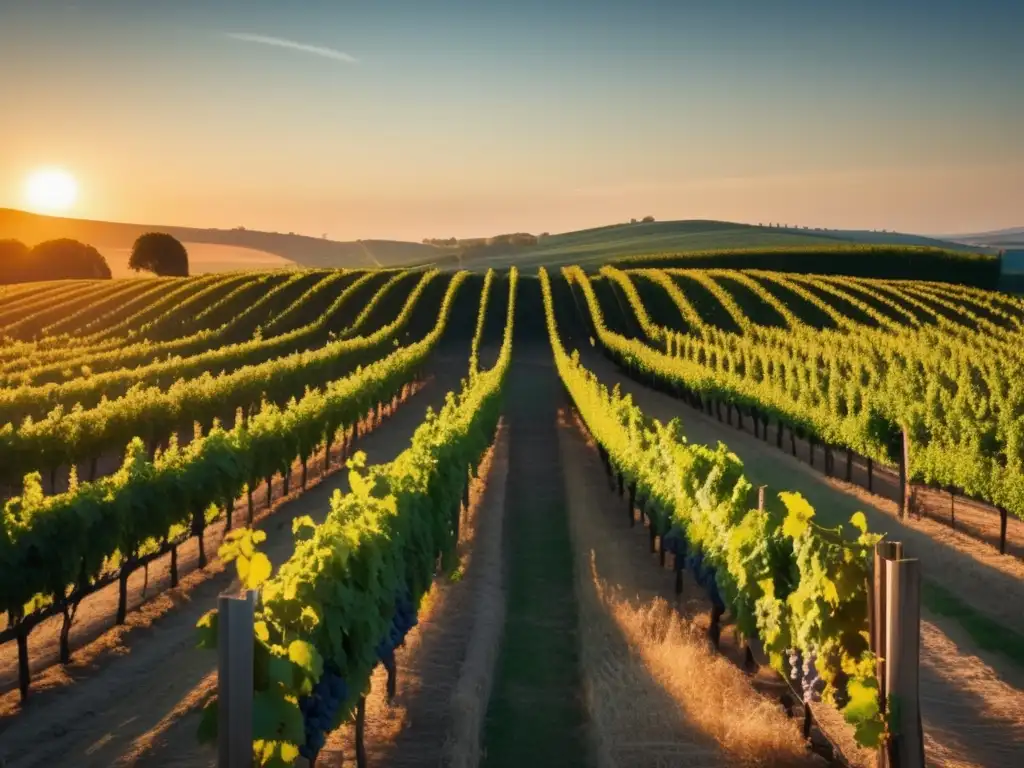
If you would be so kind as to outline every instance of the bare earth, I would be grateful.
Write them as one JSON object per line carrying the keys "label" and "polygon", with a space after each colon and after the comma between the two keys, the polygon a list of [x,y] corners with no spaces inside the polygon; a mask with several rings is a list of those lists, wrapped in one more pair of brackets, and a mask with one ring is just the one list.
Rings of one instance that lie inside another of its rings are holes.
{"label": "bare earth", "polygon": [[[648,415],[664,421],[680,416],[690,441],[712,445],[721,440],[740,457],[753,484],[769,484],[774,490],[797,489],[808,499],[825,524],[846,523],[855,510],[864,511],[871,529],[888,533],[890,539],[904,541],[908,556],[921,558],[926,580],[945,588],[979,612],[1019,632],[1024,632],[1024,563],[926,518],[897,520],[895,503],[876,498],[855,486],[827,477],[751,434],[726,426],[677,400],[635,383],[601,356],[584,352],[586,363],[608,387],[618,383]],[[949,766],[1017,767],[1024,765],[1024,671],[1004,656],[981,650],[955,620],[923,612],[920,690],[929,764]]]}

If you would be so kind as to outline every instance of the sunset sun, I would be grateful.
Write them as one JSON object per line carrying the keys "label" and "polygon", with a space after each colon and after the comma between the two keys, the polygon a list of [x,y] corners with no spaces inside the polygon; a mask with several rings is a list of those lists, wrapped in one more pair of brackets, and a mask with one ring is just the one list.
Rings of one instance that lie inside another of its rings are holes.
{"label": "sunset sun", "polygon": [[35,171],[27,178],[25,186],[25,200],[28,207],[37,212],[46,213],[58,213],[66,211],[72,207],[76,200],[78,191],[77,183],[72,175],[59,168],[47,168]]}

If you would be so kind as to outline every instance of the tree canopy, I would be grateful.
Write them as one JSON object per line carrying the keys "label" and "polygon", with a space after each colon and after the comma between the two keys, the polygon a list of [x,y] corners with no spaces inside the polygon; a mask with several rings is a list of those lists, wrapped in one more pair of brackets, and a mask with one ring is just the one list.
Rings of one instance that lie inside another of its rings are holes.
{"label": "tree canopy", "polygon": [[109,279],[112,275],[105,258],[93,247],[72,239],[58,239],[40,243],[31,249],[17,240],[0,240],[0,283],[7,283],[67,279]]}
{"label": "tree canopy", "polygon": [[166,233],[153,232],[141,235],[135,242],[127,265],[135,271],[146,270],[162,276],[188,276],[189,270],[187,251],[181,242],[171,235]]}

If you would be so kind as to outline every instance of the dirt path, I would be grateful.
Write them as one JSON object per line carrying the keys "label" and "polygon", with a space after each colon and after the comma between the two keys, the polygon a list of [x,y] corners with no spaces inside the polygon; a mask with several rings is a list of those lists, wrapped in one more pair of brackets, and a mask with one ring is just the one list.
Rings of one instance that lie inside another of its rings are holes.
{"label": "dirt path", "polygon": [[855,511],[863,510],[872,529],[887,532],[892,539],[904,541],[909,555],[922,559],[926,581],[945,591],[971,614],[964,618],[938,614],[923,608],[922,635],[921,696],[929,759],[939,766],[1024,766],[1024,670],[1005,653],[985,650],[978,623],[987,618],[1019,632],[1024,629],[1024,581],[1018,560],[1002,557],[974,541],[979,552],[969,554],[930,533],[933,527],[953,536],[959,535],[930,521],[896,520],[893,508],[850,485],[827,478],[778,449],[742,431],[728,427],[673,398],[634,382],[599,355],[584,352],[586,363],[608,387],[618,383],[648,415],[664,420],[682,416],[687,437],[693,442],[711,444],[722,441],[741,458],[750,481],[780,489],[799,490],[814,506],[820,519],[827,524],[845,523]]}
{"label": "dirt path", "polygon": [[557,410],[565,395],[550,363],[550,351],[546,346],[519,344],[509,375],[505,409],[510,433],[508,494],[506,498],[505,561],[507,585],[507,610],[502,649],[486,720],[482,766],[558,765],[566,768],[587,765],[578,653],[576,604],[573,589],[573,567],[557,432]]}
{"label": "dirt path", "polygon": [[[96,668],[79,668],[76,682],[42,696],[0,726],[0,754],[10,766],[24,766],[201,765],[216,759],[196,744],[194,729],[185,735],[173,725],[202,704],[215,689],[216,654],[195,649],[195,622],[215,603],[217,595],[234,584],[233,571],[223,571],[210,577],[186,593],[175,595],[175,608],[147,626],[131,632]],[[466,358],[442,357],[432,363],[437,379],[384,425],[358,442],[372,463],[389,461],[407,446],[428,405],[438,408],[464,372]],[[347,490],[347,473],[337,471],[293,500],[287,501],[260,525],[269,534],[263,549],[277,566],[292,552],[291,520],[306,513],[319,522],[329,509],[328,501],[335,489]]]}
{"label": "dirt path", "polygon": [[812,766],[821,762],[805,749],[796,722],[787,718],[778,702],[761,695],[752,680],[733,661],[711,650],[706,636],[709,602],[692,580],[684,579],[684,595],[675,597],[673,571],[659,567],[659,559],[650,553],[648,535],[643,525],[628,526],[624,502],[609,487],[595,448],[586,441],[574,422],[566,418],[559,437],[577,569],[577,590],[582,624],[588,628],[581,636],[584,690],[592,725],[591,734],[599,766],[680,766],[783,765]]}

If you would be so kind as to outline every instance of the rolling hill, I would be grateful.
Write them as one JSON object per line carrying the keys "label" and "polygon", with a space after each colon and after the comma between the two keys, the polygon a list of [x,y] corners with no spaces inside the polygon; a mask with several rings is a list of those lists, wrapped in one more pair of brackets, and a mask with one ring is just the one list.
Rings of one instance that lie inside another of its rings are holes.
{"label": "rolling hill", "polygon": [[[106,255],[111,252],[129,252],[136,238],[145,232],[156,231],[167,232],[188,245],[194,265],[209,260],[231,263],[230,268],[280,266],[333,267],[385,267],[432,261],[442,252],[432,246],[402,241],[372,240],[341,242],[293,234],[274,233],[242,229],[205,229],[175,226],[128,224],[46,216],[10,209],[0,209],[0,238],[18,239],[30,245],[45,240],[60,238],[72,238],[91,244]],[[197,245],[235,248],[233,253],[214,251],[210,259],[196,259]],[[251,262],[247,263],[237,249],[249,249]]]}
{"label": "rolling hill", "polygon": [[948,236],[951,241],[973,246],[986,246],[990,248],[1011,249],[1024,249],[1024,227],[1015,227],[989,232]]}
{"label": "rolling hill", "polygon": [[592,265],[627,256],[729,250],[794,248],[851,244],[931,246],[956,250],[983,250],[978,243],[957,243],[914,235],[856,230],[824,230],[768,227],[711,220],[689,220],[620,224],[543,236],[536,245],[493,249],[459,249],[403,241],[379,240],[335,241],[307,236],[242,229],[207,229],[173,226],[128,224],[46,216],[9,209],[0,209],[0,238],[14,238],[30,244],[59,237],[74,238],[95,246],[106,256],[116,276],[126,275],[127,256],[135,239],[146,231],[166,231],[184,242],[189,249],[194,273],[231,269],[287,267],[385,267],[427,265],[478,270],[515,265],[525,269],[573,264]]}

